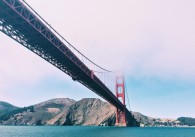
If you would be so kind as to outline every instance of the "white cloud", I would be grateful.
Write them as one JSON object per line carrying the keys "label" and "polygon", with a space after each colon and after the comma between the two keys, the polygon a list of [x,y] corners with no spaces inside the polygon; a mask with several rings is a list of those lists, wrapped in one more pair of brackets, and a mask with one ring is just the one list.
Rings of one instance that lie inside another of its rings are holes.
{"label": "white cloud", "polygon": [[[195,30],[193,26],[195,20],[193,16],[195,12],[194,7],[194,1],[176,1],[174,0],[170,1],[166,0],[164,1],[154,0],[146,1],[142,0],[134,1],[125,1],[121,2],[117,1],[92,1],[86,0],[82,1],[70,1],[72,2],[62,1],[56,2],[45,0],[38,3],[36,1],[28,0],[30,4],[36,10],[55,28],[74,45],[97,63],[108,68],[116,70],[122,68],[127,68],[133,72],[137,67],[143,67],[143,71],[153,71],[151,72],[165,71],[165,73],[171,73],[177,69],[183,75],[191,75],[194,71],[194,64],[191,58],[194,58],[193,50],[195,41],[193,37]],[[47,67],[42,69],[40,68],[36,68],[33,73],[30,69],[28,70],[20,69],[24,67],[24,66],[18,65],[16,61],[14,66],[18,68],[17,72],[21,71],[28,71],[31,75],[27,77],[37,78],[36,73],[42,73]],[[31,54],[33,53],[26,52],[21,54],[15,52],[11,54],[23,58],[24,63],[31,68],[35,68],[33,63],[23,57],[26,54]],[[40,65],[43,66],[42,60],[36,66]],[[45,8],[42,8],[44,4]],[[38,58],[35,62],[37,63]],[[6,58],[11,58],[10,56]],[[7,67],[12,67],[8,65]],[[23,74],[25,77],[25,72]]]}
{"label": "white cloud", "polygon": [[[147,1],[143,0],[133,1],[91,1],[87,0],[81,1],[73,1],[69,2],[65,1],[59,1],[60,5],[51,1],[47,1],[47,7],[43,9],[42,6],[46,1],[42,1],[42,4],[36,2],[31,0],[28,0],[31,5],[55,28],[66,38],[86,55],[98,64],[112,70],[124,69],[131,74],[138,73],[145,75],[156,75],[160,77],[175,75],[179,74],[181,78],[187,78],[194,77],[195,72],[193,59],[195,56],[193,53],[194,45],[195,41],[193,37],[195,32],[195,28],[194,26],[195,20],[194,16],[195,10],[194,8],[195,2],[191,0],[187,1],[182,0],[178,1],[174,0],[171,1],[167,0],[163,1],[157,0],[153,0]],[[56,6],[55,10],[52,9]]]}
{"label": "white cloud", "polygon": [[[157,76],[161,78],[168,79],[175,77],[179,79],[186,79],[190,81],[195,77],[195,63],[194,59],[195,41],[194,37],[195,31],[195,16],[194,18],[195,10],[195,1],[191,0],[148,0],[150,1],[140,0],[132,1],[126,0],[122,1],[112,0],[107,1],[103,0],[93,1],[89,0],[77,1],[68,1],[60,0],[57,2],[53,2],[53,0],[43,0],[39,2],[32,0],[26,0],[34,9],[69,41],[78,49],[99,65],[112,70],[124,69],[128,73],[132,75],[145,76]],[[12,40],[0,33],[0,39],[1,43],[0,50],[0,61],[1,65],[0,70],[0,88],[9,86],[18,83],[26,83],[24,84],[38,83],[41,79],[51,75],[59,77],[64,77],[63,73],[51,67],[51,65],[41,59]]]}

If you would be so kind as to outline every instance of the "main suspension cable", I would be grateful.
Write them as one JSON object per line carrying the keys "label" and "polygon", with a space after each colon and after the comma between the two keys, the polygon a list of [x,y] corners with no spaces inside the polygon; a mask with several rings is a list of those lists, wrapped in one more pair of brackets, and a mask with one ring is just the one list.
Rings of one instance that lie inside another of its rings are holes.
{"label": "main suspension cable", "polygon": [[68,46],[70,46],[82,56],[90,62],[99,68],[107,72],[114,72],[109,70],[108,70],[98,65],[92,61],[83,54],[78,50],[69,42],[60,34],[46,21],[30,6],[25,0],[22,0],[36,15],[47,25],[51,28],[49,29],[51,29],[60,37],[68,44],[70,45]]}

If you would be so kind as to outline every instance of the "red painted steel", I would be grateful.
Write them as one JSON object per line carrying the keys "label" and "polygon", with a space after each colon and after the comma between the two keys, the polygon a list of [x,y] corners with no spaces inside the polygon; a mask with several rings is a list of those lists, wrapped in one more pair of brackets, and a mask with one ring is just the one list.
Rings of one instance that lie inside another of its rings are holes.
{"label": "red painted steel", "polygon": [[[118,76],[116,78],[116,97],[121,101],[124,106],[125,106],[125,88],[124,76],[122,75]],[[116,108],[116,121],[115,125],[118,126],[125,126],[127,125],[126,120],[126,107],[124,107],[124,109],[123,110]]]}
{"label": "red painted steel", "polygon": [[53,29],[44,22],[44,20],[23,3],[19,0],[0,0],[0,31],[16,41],[30,50],[62,71],[70,76],[74,80],[79,82],[109,102],[116,107],[120,109],[124,108],[123,104],[119,101],[109,88],[104,81],[99,78],[92,70],[89,66],[87,66],[85,61],[83,62],[75,53],[71,48],[68,44],[63,42],[59,36],[55,33]]}
{"label": "red painted steel", "polygon": [[[126,126],[127,124],[126,119],[126,115],[130,114],[125,105],[125,91],[124,76],[117,76],[116,81],[116,96],[114,95],[105,83],[101,79],[96,76],[96,71],[92,69],[86,65],[85,61],[78,57],[76,53],[70,48],[69,44],[63,42],[60,38],[51,27],[39,16],[28,7],[19,0],[0,0],[0,31],[2,32],[22,45],[27,48],[31,51],[50,63],[62,71],[70,76],[74,80],[79,82],[109,102],[117,108],[116,119],[116,125],[121,126]],[[104,69],[94,64],[94,65],[102,70],[108,71]],[[79,54],[84,58],[83,54]],[[88,62],[91,61],[87,58]],[[122,101],[119,101],[121,97]]]}

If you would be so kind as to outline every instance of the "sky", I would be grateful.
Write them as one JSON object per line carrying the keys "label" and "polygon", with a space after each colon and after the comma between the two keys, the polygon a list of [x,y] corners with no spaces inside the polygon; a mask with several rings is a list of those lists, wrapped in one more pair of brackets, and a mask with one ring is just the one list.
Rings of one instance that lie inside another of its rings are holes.
{"label": "sky", "polygon": [[[71,0],[73,1],[61,0],[56,1],[50,0],[43,0],[39,1],[31,0],[26,0],[44,19],[73,45],[84,54],[99,65],[110,70],[124,70],[127,90],[129,97],[131,110],[153,117],[172,118],[176,118],[182,116],[195,117],[195,111],[192,106],[195,104],[195,53],[195,25],[195,0],[189,0],[121,0]],[[22,107],[38,103],[49,99],[66,97],[78,100],[88,97],[92,97],[101,98],[79,83],[74,81],[68,76],[36,55],[2,33],[0,34],[0,100]]]}

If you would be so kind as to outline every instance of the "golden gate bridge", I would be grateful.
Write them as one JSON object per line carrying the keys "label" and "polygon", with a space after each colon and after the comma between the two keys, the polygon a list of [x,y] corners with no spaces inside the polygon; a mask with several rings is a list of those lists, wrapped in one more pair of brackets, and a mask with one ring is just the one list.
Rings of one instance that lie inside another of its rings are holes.
{"label": "golden gate bridge", "polygon": [[22,45],[39,56],[59,69],[71,77],[75,81],[79,82],[103,98],[109,102],[116,107],[116,126],[122,126],[135,125],[130,119],[132,119],[132,115],[130,111],[126,108],[125,101],[125,83],[124,76],[120,75],[116,76],[114,72],[103,68],[92,61],[84,55],[72,45],[62,36],[33,9],[29,4],[24,1],[18,0],[0,0],[0,31],[2,32]]}

